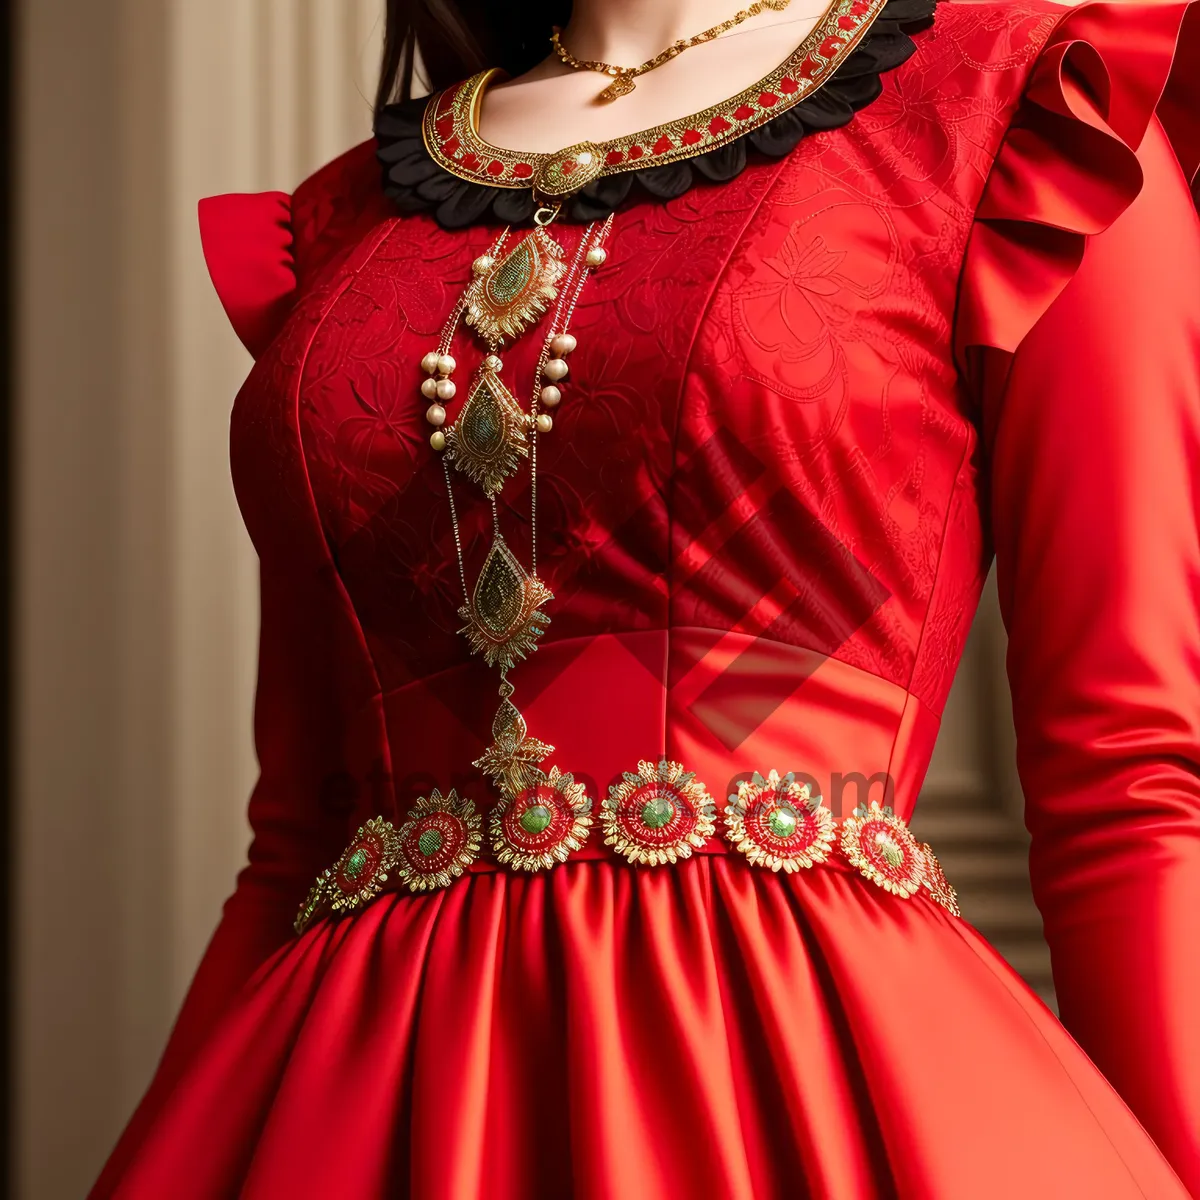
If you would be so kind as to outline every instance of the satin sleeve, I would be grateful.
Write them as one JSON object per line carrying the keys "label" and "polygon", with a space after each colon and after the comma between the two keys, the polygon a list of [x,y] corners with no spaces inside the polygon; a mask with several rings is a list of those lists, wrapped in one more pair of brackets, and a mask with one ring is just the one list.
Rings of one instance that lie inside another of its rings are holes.
{"label": "satin sleeve", "polygon": [[236,193],[207,197],[199,202],[198,217],[202,247],[212,283],[234,330],[251,354],[257,358],[275,338],[292,306],[297,286],[292,225],[292,197],[283,191],[244,194]]}
{"label": "satin sleeve", "polygon": [[989,179],[966,263],[958,332],[960,363],[977,398],[990,486],[990,519],[1002,615],[1009,633],[1008,661],[1035,898],[1043,916],[1062,1020],[1140,1120],[1188,1188],[1200,1197],[1200,460],[1200,228],[1190,188],[1196,162],[1193,120],[1200,112],[1200,58],[1194,9],[1087,4],[1068,17],[1034,69],[1025,99]]}

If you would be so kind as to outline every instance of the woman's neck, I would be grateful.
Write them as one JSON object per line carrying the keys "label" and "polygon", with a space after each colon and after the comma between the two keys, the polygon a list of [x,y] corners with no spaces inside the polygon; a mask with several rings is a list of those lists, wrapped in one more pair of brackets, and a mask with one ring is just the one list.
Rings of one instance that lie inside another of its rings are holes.
{"label": "woman's neck", "polygon": [[571,21],[563,34],[564,43],[576,57],[601,60],[621,66],[632,67],[650,58],[677,40],[695,35],[735,15],[738,10],[747,6],[750,0],[575,0]]}

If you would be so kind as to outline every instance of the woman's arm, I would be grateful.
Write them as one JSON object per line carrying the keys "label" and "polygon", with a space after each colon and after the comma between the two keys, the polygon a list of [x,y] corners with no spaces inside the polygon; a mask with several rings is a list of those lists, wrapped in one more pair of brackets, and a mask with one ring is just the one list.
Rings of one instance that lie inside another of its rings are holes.
{"label": "woman's arm", "polygon": [[1137,149],[1143,178],[1137,196],[1109,227],[1088,238],[1081,264],[1062,292],[1014,350],[1005,387],[992,390],[984,416],[990,447],[992,518],[1001,606],[1010,637],[1008,665],[1018,737],[1018,763],[1026,798],[1034,892],[1044,918],[1063,1021],[1137,1114],[1187,1185],[1200,1196],[1200,633],[1200,228],[1186,179],[1156,119]]}

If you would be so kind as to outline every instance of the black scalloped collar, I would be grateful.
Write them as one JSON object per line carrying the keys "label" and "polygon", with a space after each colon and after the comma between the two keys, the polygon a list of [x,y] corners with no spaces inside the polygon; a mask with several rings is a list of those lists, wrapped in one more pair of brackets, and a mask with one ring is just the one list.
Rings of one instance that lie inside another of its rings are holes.
{"label": "black scalloped collar", "polygon": [[[700,182],[720,183],[738,176],[745,168],[752,152],[775,159],[790,153],[807,134],[841,128],[882,93],[882,74],[903,64],[917,49],[909,35],[931,24],[937,0],[889,0],[866,35],[818,91],[739,138],[688,160],[598,177],[564,203],[562,217],[583,222],[605,218],[626,202],[636,189],[655,199],[678,197]],[[434,160],[424,142],[423,121],[429,100],[427,96],[383,106],[376,115],[377,156],[383,171],[383,190],[402,213],[430,212],[443,228],[456,229],[479,223],[528,224],[537,206],[531,189],[492,187],[457,177]]]}

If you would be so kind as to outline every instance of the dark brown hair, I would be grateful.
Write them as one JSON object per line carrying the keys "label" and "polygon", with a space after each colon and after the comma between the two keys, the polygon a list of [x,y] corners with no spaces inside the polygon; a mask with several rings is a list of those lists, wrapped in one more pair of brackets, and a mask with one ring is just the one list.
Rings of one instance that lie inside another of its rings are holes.
{"label": "dark brown hair", "polygon": [[425,76],[435,92],[488,66],[499,66],[513,75],[524,73],[548,54],[552,27],[565,25],[571,16],[571,0],[387,0],[385,36],[380,81],[376,99],[377,108],[397,99],[406,99],[412,95],[414,51],[418,49]]}

